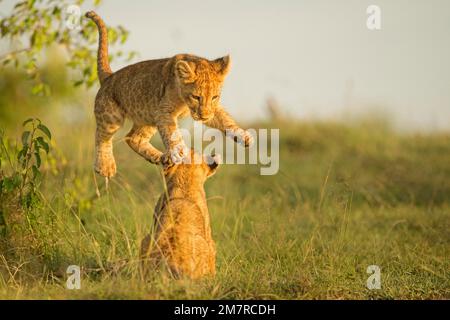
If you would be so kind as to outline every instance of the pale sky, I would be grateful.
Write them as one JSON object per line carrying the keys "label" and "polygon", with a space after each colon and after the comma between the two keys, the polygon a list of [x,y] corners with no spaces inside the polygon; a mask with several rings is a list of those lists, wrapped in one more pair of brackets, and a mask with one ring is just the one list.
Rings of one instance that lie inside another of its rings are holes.
{"label": "pale sky", "polygon": [[[197,0],[132,0],[105,0],[97,11],[109,25],[123,24],[131,33],[125,49],[139,51],[139,60],[165,57],[184,52],[211,58],[231,54],[232,68],[225,84],[222,101],[232,115],[243,120],[266,116],[265,101],[268,96],[274,96],[290,115],[302,118],[317,117],[335,119],[371,111],[370,106],[376,106],[383,112],[395,117],[400,128],[450,130],[450,1],[446,0],[290,0],[271,1],[243,0],[239,1]],[[381,30],[371,31],[366,28],[367,7],[372,4],[381,7]],[[112,64],[113,70],[125,66]],[[91,9],[87,4],[81,10]]]}

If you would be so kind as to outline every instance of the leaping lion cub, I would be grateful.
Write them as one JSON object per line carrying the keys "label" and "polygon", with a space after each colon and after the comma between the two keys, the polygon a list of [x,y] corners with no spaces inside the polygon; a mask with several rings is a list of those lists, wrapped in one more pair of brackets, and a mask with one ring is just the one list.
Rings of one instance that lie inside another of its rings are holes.
{"label": "leaping lion cub", "polygon": [[[230,57],[226,56],[212,61],[192,55],[181,54],[168,58],[144,61],[128,66],[113,73],[108,62],[108,50],[107,29],[102,19],[95,12],[91,11],[85,15],[94,21],[99,31],[99,40],[97,68],[98,76],[101,86],[96,97],[94,110],[97,124],[95,145],[96,151],[95,171],[106,177],[113,177],[117,171],[113,154],[112,137],[123,124],[125,118],[131,119],[134,124],[126,139],[130,147],[137,153],[152,163],[179,161],[189,153],[177,128],[177,118],[186,116],[190,113],[193,119],[202,122],[211,127],[221,130],[238,142],[246,146],[252,143],[252,136],[237,125],[220,104],[221,87],[230,67]],[[164,154],[151,145],[149,140],[158,130],[166,149]]]}
{"label": "leaping lion cub", "polygon": [[175,277],[185,276],[194,279],[204,276],[215,274],[215,259],[216,253],[215,244],[211,236],[210,219],[203,185],[207,178],[213,175],[216,171],[220,161],[218,156],[208,156],[204,157],[190,150],[190,163],[176,164],[165,168],[164,172],[167,188],[167,194],[163,193],[160,197],[154,211],[154,235],[149,235],[142,241],[141,250],[141,257],[147,270],[151,267],[155,268],[164,264]]}

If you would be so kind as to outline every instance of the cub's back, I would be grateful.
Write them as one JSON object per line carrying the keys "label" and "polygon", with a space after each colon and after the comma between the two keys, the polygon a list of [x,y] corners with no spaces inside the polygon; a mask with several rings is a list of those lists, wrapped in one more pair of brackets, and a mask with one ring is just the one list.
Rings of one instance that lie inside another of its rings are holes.
{"label": "cub's back", "polygon": [[169,58],[163,59],[149,60],[136,63],[125,67],[115,72],[105,80],[101,88],[102,91],[107,91],[119,105],[125,109],[132,106],[138,106],[142,107],[149,103],[153,103],[161,98],[164,93],[161,87],[167,85],[170,80],[170,73]]}
{"label": "cub's back", "polygon": [[166,205],[159,214],[160,220],[159,231],[156,239],[157,243],[155,250],[159,250],[162,255],[166,257],[168,263],[170,268],[177,273],[183,274],[187,274],[195,278],[203,275],[215,273],[215,245],[211,237],[208,211],[204,212],[202,206],[192,202],[181,199],[171,201],[170,208]]}

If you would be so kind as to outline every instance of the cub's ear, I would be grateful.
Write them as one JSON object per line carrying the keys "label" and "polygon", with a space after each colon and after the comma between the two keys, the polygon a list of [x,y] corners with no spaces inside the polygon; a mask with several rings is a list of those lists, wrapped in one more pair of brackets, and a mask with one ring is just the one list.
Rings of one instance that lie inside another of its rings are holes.
{"label": "cub's ear", "polygon": [[229,55],[222,57],[217,59],[213,61],[213,64],[214,68],[218,74],[222,76],[226,76],[228,73],[230,69],[231,65],[231,59]]}
{"label": "cub's ear", "polygon": [[210,156],[206,156],[206,160],[209,170],[207,177],[208,175],[208,177],[214,174],[216,171],[220,163],[222,162],[221,157],[219,154],[215,155],[214,154]]}
{"label": "cub's ear", "polygon": [[176,74],[179,78],[181,80],[185,83],[190,83],[195,81],[196,74],[195,73],[193,69],[193,66],[189,64],[189,63],[183,60],[178,60],[175,65],[175,68]]}

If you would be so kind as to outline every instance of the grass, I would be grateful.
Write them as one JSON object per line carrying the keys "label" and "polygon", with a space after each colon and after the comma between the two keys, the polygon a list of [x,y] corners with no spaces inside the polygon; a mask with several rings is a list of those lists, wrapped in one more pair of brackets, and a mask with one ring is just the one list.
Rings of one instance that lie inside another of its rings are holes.
{"label": "grass", "polygon": [[[85,123],[63,125],[54,117],[45,120],[53,132],[56,143],[51,161],[54,165],[46,171],[42,193],[46,202],[38,210],[41,216],[51,217],[52,224],[42,224],[46,236],[42,237],[45,263],[33,264],[33,257],[21,263],[0,258],[0,298],[77,299],[393,299],[450,299],[450,136],[446,134],[400,134],[393,131],[384,123],[376,121],[361,121],[346,125],[322,122],[292,122],[260,123],[256,126],[280,128],[280,172],[273,176],[261,176],[257,165],[223,165],[206,186],[213,233],[217,246],[217,278],[198,281],[174,280],[160,274],[144,280],[139,271],[138,253],[140,241],[150,229],[153,208],[163,188],[159,168],[142,160],[120,139],[125,133],[120,133],[114,146],[119,175],[111,181],[107,193],[102,179],[96,177],[102,197],[97,198],[94,176],[92,171],[94,124],[92,117]],[[82,290],[69,290],[65,288],[67,265],[80,265],[82,269]],[[380,290],[366,289],[368,265],[380,265],[382,286]]]}

